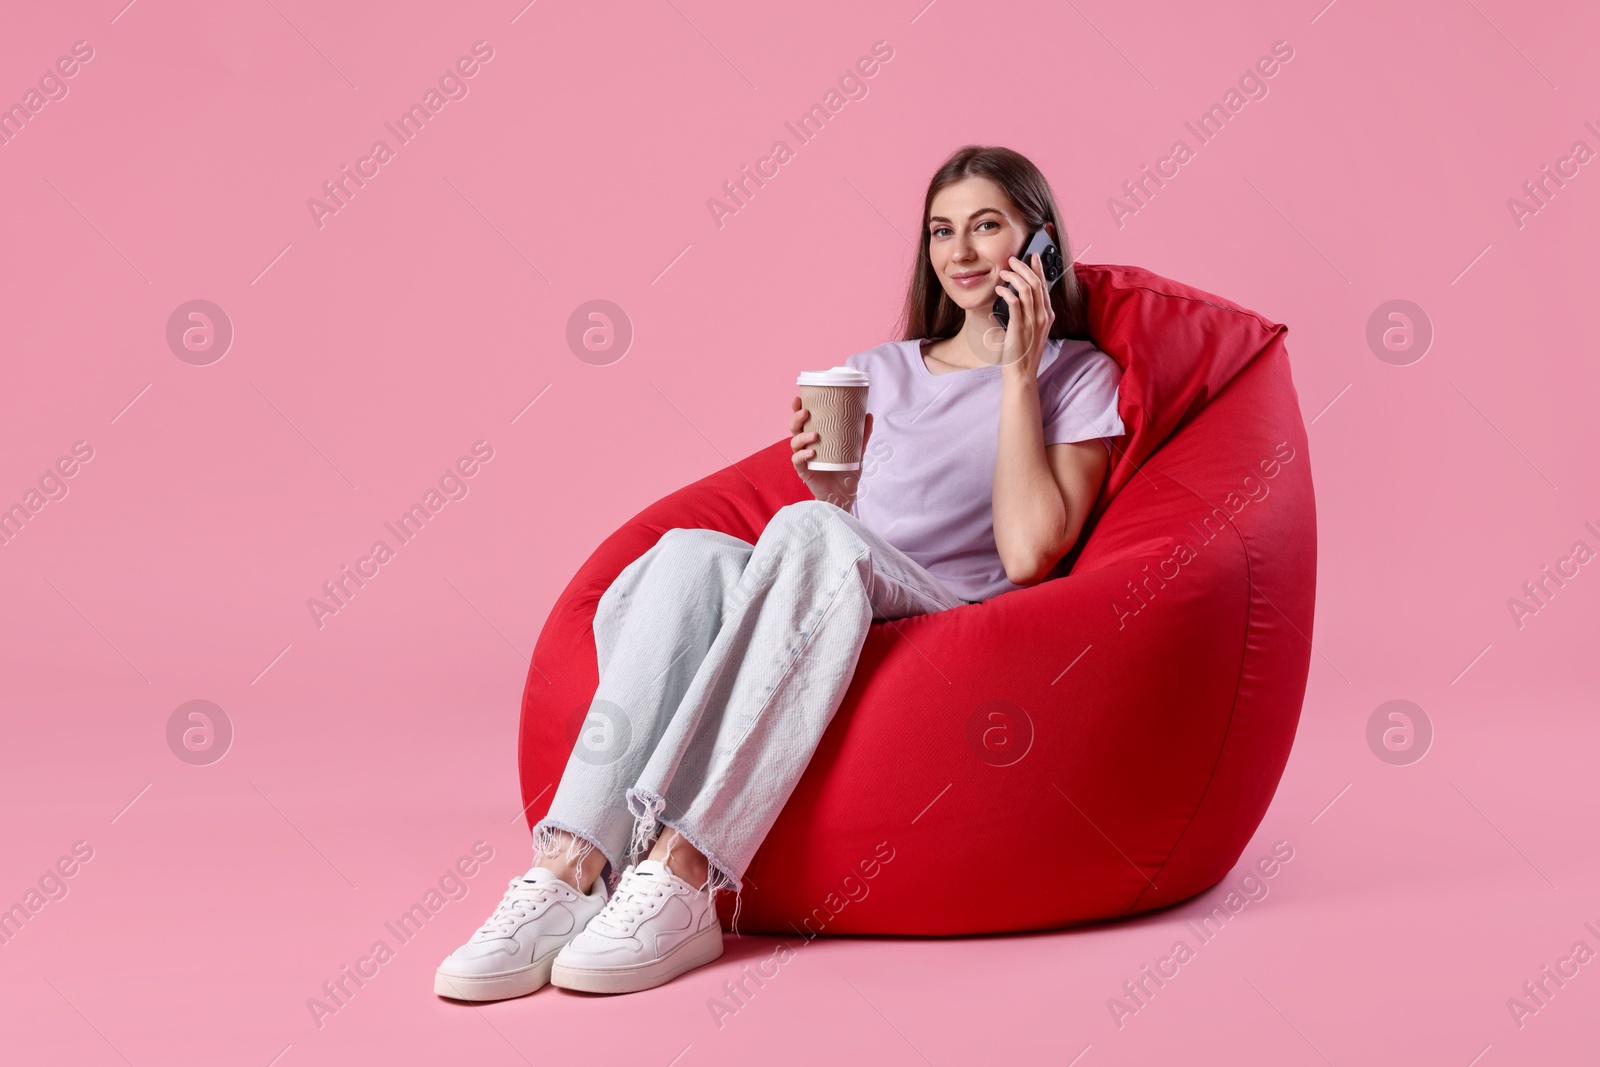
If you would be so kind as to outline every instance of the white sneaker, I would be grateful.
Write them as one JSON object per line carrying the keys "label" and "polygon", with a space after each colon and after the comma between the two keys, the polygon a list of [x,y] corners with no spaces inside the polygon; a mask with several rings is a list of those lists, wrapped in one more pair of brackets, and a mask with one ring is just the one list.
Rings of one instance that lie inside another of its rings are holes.
{"label": "white sneaker", "polygon": [[675,875],[661,861],[645,860],[624,870],[617,889],[605,906],[556,956],[550,981],[561,988],[600,993],[634,992],[660,985],[683,973],[719,958],[723,952],[722,930],[714,905],[714,893],[701,891]]}
{"label": "white sneaker", "polygon": [[512,879],[507,892],[488,921],[467,942],[445,959],[436,972],[435,991],[438,995],[464,1001],[489,1001],[525,995],[547,984],[556,953],[583,930],[586,923],[600,912],[608,899],[604,879],[597,877],[588,895],[583,895],[549,869],[536,866],[523,876]]}

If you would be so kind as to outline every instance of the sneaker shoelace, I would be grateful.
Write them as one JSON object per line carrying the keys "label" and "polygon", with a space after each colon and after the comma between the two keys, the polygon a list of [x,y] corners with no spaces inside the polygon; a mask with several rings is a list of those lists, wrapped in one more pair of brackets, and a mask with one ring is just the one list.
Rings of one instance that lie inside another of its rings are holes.
{"label": "sneaker shoelace", "polygon": [[648,911],[652,902],[672,891],[661,879],[638,875],[630,869],[619,886],[593,921],[614,932],[622,934],[629,933]]}
{"label": "sneaker shoelace", "polygon": [[515,879],[512,883],[496,910],[475,935],[477,939],[497,938],[510,936],[521,922],[528,918],[542,902],[551,897],[560,895],[560,885],[550,881],[534,882],[523,879]]}

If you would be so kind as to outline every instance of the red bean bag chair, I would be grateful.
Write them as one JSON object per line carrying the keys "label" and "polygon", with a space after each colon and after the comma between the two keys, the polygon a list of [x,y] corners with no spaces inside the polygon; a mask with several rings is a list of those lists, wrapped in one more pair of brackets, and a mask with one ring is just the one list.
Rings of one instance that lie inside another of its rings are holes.
{"label": "red bean bag chair", "polygon": [[[740,932],[944,935],[1048,929],[1125,916],[1173,904],[1212,887],[1232,868],[1268,807],[1290,752],[1308,676],[1317,540],[1309,455],[1283,337],[1287,329],[1233,303],[1135,267],[1079,264],[1093,341],[1123,366],[1119,408],[1126,430],[1084,536],[1049,580],[972,605],[871,626],[852,684],[797,786],[748,870],[739,916]],[[556,602],[537,643],[523,701],[518,765],[530,828],[546,811],[599,678],[591,628],[597,602],[614,577],[671,527],[711,527],[753,542],[778,508],[810,496],[794,473],[787,437],[657,501],[603,541]],[[975,909],[947,876],[958,874],[1008,887]],[[725,892],[718,901],[726,928],[734,899]]]}

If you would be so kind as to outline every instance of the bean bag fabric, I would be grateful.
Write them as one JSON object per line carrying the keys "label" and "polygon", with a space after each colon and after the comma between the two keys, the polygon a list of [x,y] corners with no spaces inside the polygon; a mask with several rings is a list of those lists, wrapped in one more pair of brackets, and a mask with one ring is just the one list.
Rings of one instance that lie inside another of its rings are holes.
{"label": "bean bag fabric", "polygon": [[[1090,337],[1124,368],[1119,408],[1126,430],[1084,536],[1050,579],[972,606],[872,625],[849,690],[808,767],[749,869],[738,916],[741,932],[943,935],[1048,929],[1135,914],[1183,900],[1216,884],[1236,862],[1271,800],[1290,750],[1303,698],[1311,651],[1316,541],[1310,458],[1284,343],[1286,328],[1225,300],[1133,266],[1076,265],[1088,297]],[[554,606],[535,648],[522,706],[519,773],[530,826],[545,814],[598,679],[591,626],[597,602],[615,576],[674,526],[718,529],[753,542],[779,507],[810,497],[793,472],[786,438],[655,502],[606,539],[582,566]],[[949,876],[979,877],[1001,889],[976,910]],[[725,926],[731,918],[732,895],[718,900]]]}

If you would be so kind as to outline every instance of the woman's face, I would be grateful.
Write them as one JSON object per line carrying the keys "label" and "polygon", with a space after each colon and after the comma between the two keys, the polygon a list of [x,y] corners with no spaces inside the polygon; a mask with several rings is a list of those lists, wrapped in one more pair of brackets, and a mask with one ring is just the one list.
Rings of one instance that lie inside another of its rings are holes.
{"label": "woman's face", "polygon": [[987,178],[969,177],[944,187],[935,196],[930,207],[929,230],[929,257],[945,293],[963,310],[988,312],[992,307],[1001,269],[1011,269],[1010,256],[1019,255],[1029,234],[1022,214],[1002,188]]}

